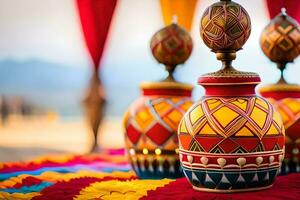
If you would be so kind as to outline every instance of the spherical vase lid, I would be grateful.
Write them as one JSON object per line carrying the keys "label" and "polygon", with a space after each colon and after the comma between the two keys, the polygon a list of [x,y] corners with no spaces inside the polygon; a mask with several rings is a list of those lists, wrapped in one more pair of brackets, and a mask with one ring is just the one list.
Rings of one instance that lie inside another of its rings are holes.
{"label": "spherical vase lid", "polygon": [[206,9],[201,19],[200,28],[200,34],[204,42],[212,51],[216,53],[217,59],[221,61],[223,65],[221,70],[211,73],[205,74],[199,77],[198,82],[201,85],[206,87],[210,85],[248,85],[250,84],[255,85],[261,82],[258,74],[251,72],[244,72],[236,70],[230,63],[236,58],[236,51],[242,50],[242,47],[250,36],[251,28],[251,23],[249,15],[243,7],[236,3],[228,0],[215,3]]}
{"label": "spherical vase lid", "polygon": [[261,48],[265,55],[272,61],[276,63],[285,63],[292,62],[299,55],[300,51],[300,31],[298,22],[287,14],[285,9],[283,8],[281,12],[273,19],[270,22],[264,29],[261,35],[260,42]]}
{"label": "spherical vase lid", "polygon": [[260,45],[263,52],[271,61],[276,63],[278,68],[281,72],[281,76],[277,83],[280,85],[275,87],[276,86],[269,86],[262,91],[270,90],[275,91],[281,91],[286,90],[284,91],[290,90],[288,91],[294,90],[298,86],[293,85],[289,86],[283,84],[288,84],[284,77],[284,71],[286,68],[287,63],[293,62],[295,58],[299,56],[300,50],[300,27],[297,21],[291,17],[287,14],[285,9],[283,7],[281,11],[274,19],[273,18],[270,22],[264,29],[261,35],[260,40]]}
{"label": "spherical vase lid", "polygon": [[165,67],[169,74],[165,81],[174,81],[173,74],[177,65],[182,64],[189,58],[192,52],[193,46],[192,38],[187,31],[186,31],[176,23],[175,19],[173,23],[163,28],[155,33],[152,38],[150,44],[151,51],[155,59],[160,63],[165,65]]}

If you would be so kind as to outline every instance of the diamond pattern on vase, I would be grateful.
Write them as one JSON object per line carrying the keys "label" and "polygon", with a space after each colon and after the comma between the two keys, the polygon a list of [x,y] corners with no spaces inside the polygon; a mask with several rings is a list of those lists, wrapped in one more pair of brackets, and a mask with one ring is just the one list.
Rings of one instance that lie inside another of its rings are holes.
{"label": "diamond pattern on vase", "polygon": [[176,133],[179,123],[185,111],[189,108],[186,106],[191,104],[191,100],[188,98],[176,98],[172,97],[168,98],[145,98],[138,106],[134,108],[137,112],[129,112],[129,116],[127,116],[125,124],[126,128],[126,136],[130,137],[129,139],[132,145],[140,144],[137,147],[145,148],[149,143],[149,147],[155,147],[155,145],[172,147],[176,148],[178,141]]}
{"label": "diamond pattern on vase", "polygon": [[254,121],[260,128],[263,128],[266,121],[267,115],[268,114],[264,111],[258,108],[254,109],[253,109],[250,116]]}
{"label": "diamond pattern on vase", "polygon": [[149,109],[145,108],[138,112],[135,116],[135,120],[138,125],[139,126],[141,130],[145,131],[149,126],[149,125],[153,123],[155,119],[154,118],[150,112]]}
{"label": "diamond pattern on vase", "polygon": [[160,146],[164,144],[173,134],[172,132],[171,132],[161,125],[157,123],[155,125],[146,132],[146,136],[152,141],[156,144]]}
{"label": "diamond pattern on vase", "polygon": [[192,124],[193,124],[197,121],[203,116],[203,112],[201,106],[197,106],[193,108],[193,109],[190,113],[190,119]]}
{"label": "diamond pattern on vase", "polygon": [[[239,114],[233,110],[225,106],[223,106],[223,107],[219,109],[215,112],[214,111],[213,115],[215,118],[222,126],[224,128],[231,122],[239,116]],[[225,112],[226,114],[226,119],[224,116]]]}
{"label": "diamond pattern on vase", "polygon": [[141,134],[141,132],[136,129],[131,125],[129,125],[127,129],[127,136],[131,142],[135,145],[137,144],[140,138]]}
{"label": "diamond pattern on vase", "polygon": [[172,106],[167,102],[163,101],[161,102],[160,102],[156,104],[153,106],[155,110],[159,115],[163,115],[164,114],[172,108]]}
{"label": "diamond pattern on vase", "polygon": [[176,130],[178,127],[178,125],[182,117],[182,113],[175,109],[170,112],[164,117],[163,118],[164,121],[174,130]]}
{"label": "diamond pattern on vase", "polygon": [[[277,143],[273,141],[284,135],[283,128],[277,124],[281,124],[279,114],[271,107],[267,101],[259,97],[241,98],[237,98],[207,97],[193,107],[189,113],[189,117],[184,118],[179,126],[179,136],[181,133],[188,133],[197,140],[205,152],[226,153],[241,151],[246,152],[254,152],[258,150],[263,151],[269,149],[273,150],[274,147]],[[246,140],[248,137],[253,143],[249,144]],[[262,142],[262,146],[258,148],[260,141]],[[275,139],[263,139],[266,137]],[[190,131],[185,127],[190,127]],[[201,135],[201,139],[197,138]]]}

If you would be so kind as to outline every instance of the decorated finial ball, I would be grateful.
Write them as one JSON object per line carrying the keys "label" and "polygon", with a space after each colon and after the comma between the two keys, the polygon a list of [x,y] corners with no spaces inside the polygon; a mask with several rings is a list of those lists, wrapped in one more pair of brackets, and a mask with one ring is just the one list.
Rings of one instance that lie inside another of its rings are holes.
{"label": "decorated finial ball", "polygon": [[[175,23],[171,23],[173,24],[169,25],[155,33],[151,40],[150,46],[153,55],[157,61],[168,66],[175,66],[183,63],[188,59],[191,54],[193,46],[192,39],[189,33],[185,31],[185,30]],[[174,22],[176,19],[174,16]]]}
{"label": "decorated finial ball", "polygon": [[291,62],[299,55],[300,51],[300,30],[299,25],[296,20],[287,15],[285,9],[282,9],[281,13],[271,20],[270,23],[266,26],[261,35],[260,42],[261,48],[266,56],[273,62],[282,63],[286,63]]}
{"label": "decorated finial ball", "polygon": [[205,44],[215,52],[234,51],[240,50],[250,36],[251,28],[251,23],[250,18],[246,10],[240,5],[236,3],[229,0],[220,0],[222,1],[213,4],[206,9],[201,19],[200,30],[200,34]]}

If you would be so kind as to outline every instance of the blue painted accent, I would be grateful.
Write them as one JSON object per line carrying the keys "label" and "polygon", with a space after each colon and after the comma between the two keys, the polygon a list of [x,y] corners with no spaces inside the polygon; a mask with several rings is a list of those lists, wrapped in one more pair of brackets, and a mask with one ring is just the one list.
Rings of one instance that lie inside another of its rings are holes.
{"label": "blue painted accent", "polygon": [[10,193],[24,193],[22,194],[34,192],[39,192],[45,188],[50,186],[54,184],[50,182],[42,182],[41,184],[29,186],[24,186],[20,188],[14,188],[0,189],[0,191]]}
{"label": "blue painted accent", "polygon": [[34,170],[22,171],[13,172],[9,173],[1,173],[0,176],[0,181],[6,180],[12,177],[15,177],[22,174],[37,175],[39,175],[43,173],[43,172],[50,171],[62,173],[69,173],[76,172],[80,170],[87,170],[96,171],[107,172],[109,173],[113,171],[128,171],[130,170],[130,166],[126,167],[127,168],[121,167],[116,167],[112,168],[106,167],[102,167],[96,168],[92,166],[85,165],[79,164],[81,165],[76,165],[65,167],[45,167]]}

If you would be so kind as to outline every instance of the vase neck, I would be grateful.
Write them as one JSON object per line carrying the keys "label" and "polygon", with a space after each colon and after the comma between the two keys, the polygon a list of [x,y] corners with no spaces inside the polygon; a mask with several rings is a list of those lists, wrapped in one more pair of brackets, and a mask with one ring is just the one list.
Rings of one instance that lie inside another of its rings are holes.
{"label": "vase neck", "polygon": [[203,86],[205,89],[205,96],[246,96],[254,96],[256,95],[255,90],[256,84],[246,84],[242,85],[203,85]]}
{"label": "vase neck", "polygon": [[176,82],[148,82],[146,83],[142,83],[141,86],[142,95],[145,96],[165,96],[184,97],[191,97],[193,87],[191,85],[187,84],[180,83]]}

